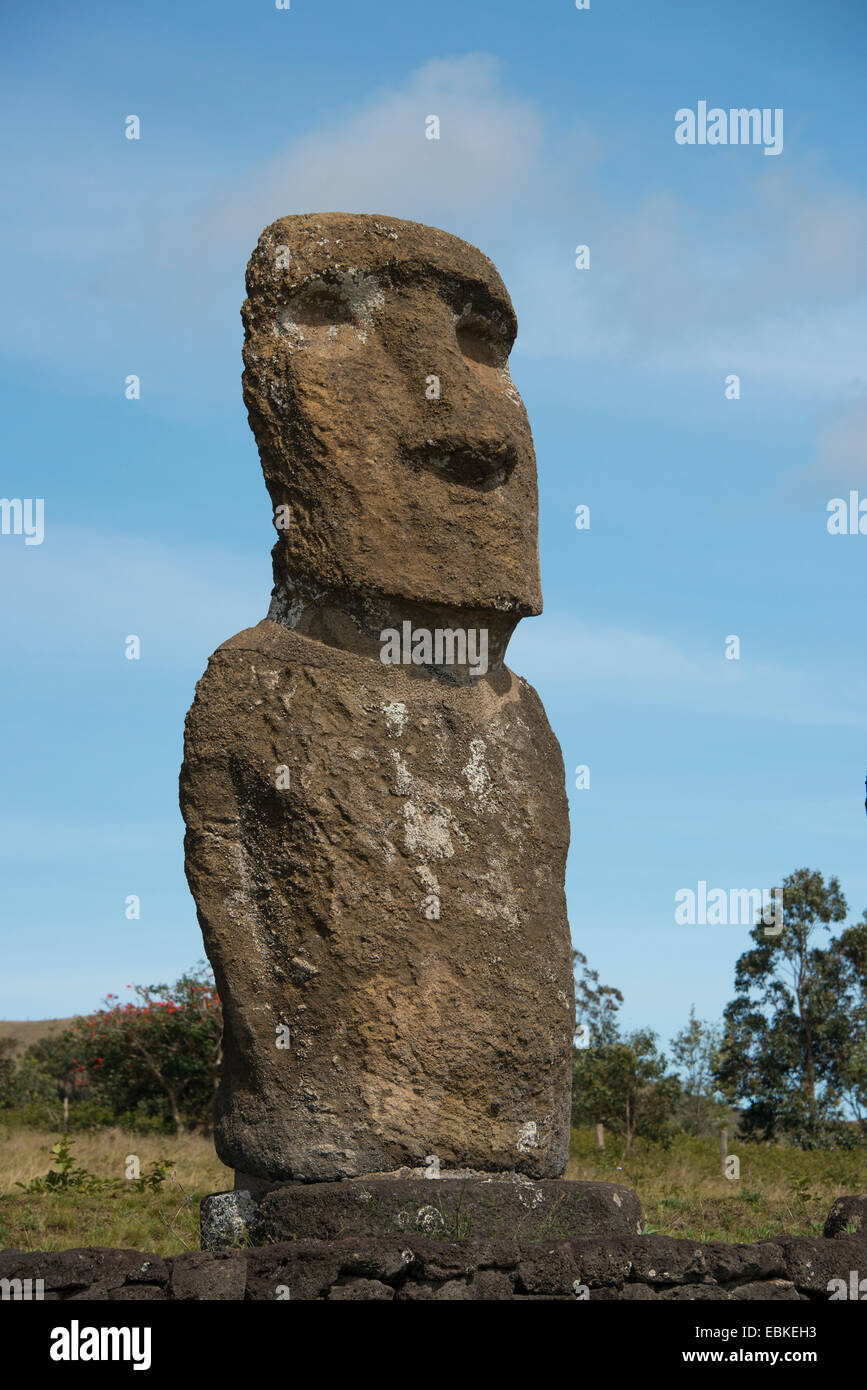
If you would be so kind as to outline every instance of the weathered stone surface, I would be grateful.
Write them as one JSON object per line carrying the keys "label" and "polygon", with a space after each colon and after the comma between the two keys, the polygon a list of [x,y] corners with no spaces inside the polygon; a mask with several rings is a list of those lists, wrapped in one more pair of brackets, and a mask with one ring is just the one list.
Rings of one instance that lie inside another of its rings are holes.
{"label": "weathered stone surface", "polygon": [[773,1279],[768,1281],[753,1282],[735,1287],[731,1292],[731,1297],[738,1300],[791,1301],[800,1301],[802,1297],[791,1282],[780,1279]]}
{"label": "weathered stone surface", "polygon": [[867,1233],[867,1196],[841,1196],[835,1200],[824,1226],[823,1234],[827,1239]]}
{"label": "weathered stone surface", "polygon": [[159,1257],[132,1250],[90,1247],[69,1251],[25,1251],[7,1250],[0,1252],[0,1278],[41,1279],[44,1283],[45,1301],[56,1298],[81,1300],[112,1298],[125,1284],[165,1286],[169,1277],[169,1264]]}
{"label": "weathered stone surface", "polygon": [[[264,232],[247,271],[244,393],[281,535],[274,552],[275,587],[268,619],[222,644],[208,666],[187,721],[180,801],[187,826],[186,869],[225,1013],[224,1060],[216,1134],[218,1153],[248,1183],[334,1180],[425,1163],[554,1178],[563,1172],[568,1150],[574,993],[564,891],[568,814],[561,753],[534,690],[503,665],[506,644],[519,617],[539,611],[535,463],[527,418],[506,367],[517,324],[495,267],[473,247],[435,229],[387,218],[330,214],[283,219]],[[404,663],[383,663],[385,630],[410,637]],[[487,656],[448,649],[455,632],[487,641]]]}
{"label": "weathered stone surface", "polygon": [[599,1237],[573,1240],[572,1245],[581,1282],[591,1287],[625,1283],[631,1276],[635,1239]]}
{"label": "weathered stone surface", "polygon": [[247,1299],[251,1301],[271,1301],[285,1297],[297,1300],[311,1300],[325,1298],[330,1288],[337,1283],[344,1251],[337,1242],[299,1241],[288,1244],[281,1244],[247,1252]]}
{"label": "weathered stone surface", "polygon": [[[274,508],[291,506],[293,522],[274,549],[275,582],[281,598],[299,588],[348,596],[391,596],[518,616],[540,612],[535,458],[527,415],[508,370],[508,355],[518,327],[509,296],[493,264],[473,246],[437,229],[388,217],[340,214],[285,217],[264,230],[249,263],[244,319],[244,396]],[[430,399],[430,376],[439,378],[439,399]]]}
{"label": "weathered stone surface", "polygon": [[752,1245],[738,1244],[728,1245],[722,1242],[710,1242],[702,1245],[704,1262],[710,1277],[721,1284],[760,1279],[768,1279],[783,1275],[785,1268],[782,1246],[773,1242],[763,1242]]}
{"label": "weathered stone surface", "polygon": [[384,1243],[378,1240],[375,1244],[367,1243],[360,1248],[344,1255],[341,1262],[341,1274],[349,1274],[386,1283],[396,1281],[406,1274],[409,1268],[416,1266],[419,1262],[413,1250],[403,1243]]}
{"label": "weathered stone surface", "polygon": [[473,1275],[472,1286],[474,1299],[478,1301],[497,1301],[511,1298],[513,1291],[513,1283],[507,1272],[499,1270],[482,1270]]}
{"label": "weathered stone surface", "polygon": [[345,1284],[340,1284],[333,1287],[328,1294],[328,1300],[356,1301],[363,1300],[385,1301],[394,1299],[395,1293],[393,1288],[377,1280],[365,1279],[358,1279]]}
{"label": "weathered stone surface", "polygon": [[249,1192],[237,1191],[212,1194],[204,1198],[200,1207],[200,1224],[201,1244],[203,1250],[226,1248],[245,1243],[257,1209],[255,1201]]}
{"label": "weathered stone surface", "polygon": [[[170,1275],[170,1264],[165,1258],[154,1255],[148,1255],[141,1259],[137,1258],[133,1259],[125,1280],[126,1285],[153,1284],[164,1286],[169,1283]],[[136,1257],[139,1252],[129,1252]]]}
{"label": "weathered stone surface", "polygon": [[448,1281],[435,1290],[432,1296],[435,1301],[474,1301],[474,1292],[468,1279],[456,1279]]}
{"label": "weathered stone surface", "polygon": [[589,1301],[651,1301],[660,1298],[659,1293],[647,1284],[637,1283],[625,1284],[621,1289],[607,1288],[598,1289],[591,1292]]}
{"label": "weathered stone surface", "polygon": [[[188,1253],[164,1260],[141,1252],[93,1249],[61,1252],[4,1252],[0,1257],[0,1280],[46,1279],[45,1299],[95,1300],[398,1301],[796,1301],[864,1298],[861,1280],[867,1278],[867,1246],[863,1240],[790,1237],[775,1245],[767,1242],[740,1246],[734,1263],[721,1260],[719,1242],[706,1245],[667,1237],[595,1237],[553,1241],[516,1241],[467,1238],[447,1241],[414,1234],[321,1240],[302,1239],[245,1250]],[[791,1274],[744,1277],[747,1271],[774,1269],[781,1257]],[[24,1290],[4,1284],[2,1298],[19,1298]]]}
{"label": "weathered stone surface", "polygon": [[494,1268],[511,1271],[516,1269],[521,1257],[521,1248],[516,1240],[489,1240],[447,1241],[418,1236],[407,1238],[406,1245],[414,1252],[415,1260],[412,1268],[420,1271],[421,1277],[433,1280],[441,1280],[467,1274],[474,1268],[481,1269]]}
{"label": "weathered stone surface", "polygon": [[323,1184],[292,1184],[276,1188],[262,1199],[249,1235],[258,1243],[299,1238],[334,1239],[355,1235],[375,1235],[398,1231],[420,1233],[441,1239],[493,1237],[529,1241],[600,1233],[634,1235],[642,1229],[641,1209],[636,1193],[620,1185],[491,1176],[485,1179],[453,1179],[446,1175],[437,1180],[413,1179],[375,1179]]}
{"label": "weathered stone surface", "polygon": [[[169,1292],[163,1287],[149,1284],[126,1284],[110,1294],[110,1301],[166,1301],[170,1296]],[[101,1299],[106,1296],[101,1294],[97,1296]]]}
{"label": "weathered stone surface", "polygon": [[244,1300],[246,1285],[246,1262],[243,1256],[236,1258],[229,1252],[187,1252],[172,1259],[171,1296],[178,1300]]}
{"label": "weathered stone surface", "polygon": [[700,1242],[661,1235],[650,1235],[635,1241],[631,1247],[631,1256],[633,1275],[636,1279],[649,1283],[663,1285],[710,1282],[710,1276],[703,1247]]}
{"label": "weathered stone surface", "polygon": [[528,1257],[523,1258],[518,1266],[516,1288],[519,1292],[531,1294],[572,1294],[574,1285],[579,1281],[579,1272],[572,1247],[566,1242],[555,1246],[549,1242],[545,1242]]}
{"label": "weathered stone surface", "polygon": [[[224,1072],[218,1103],[217,1148],[224,1163],[269,1179],[334,1179],[439,1157],[443,1167],[518,1168],[534,1176],[559,1176],[567,1159],[573,995],[563,882],[568,827],[561,754],[534,691],[507,671],[470,686],[448,687],[307,639],[269,621],[226,644],[213,658],[188,720],[182,799],[187,825],[187,870],[225,1013]],[[315,969],[298,985],[291,962],[300,957]],[[278,764],[292,771],[289,791],[275,789]],[[279,1023],[290,1027],[290,1047],[274,1045]],[[441,919],[428,920],[424,904],[435,892]]]}
{"label": "weathered stone surface", "polygon": [[[657,1290],[655,1296],[662,1301],[729,1301],[732,1295],[718,1285],[707,1283],[689,1283],[667,1287],[663,1286]],[[624,1295],[630,1286],[625,1286]]]}
{"label": "weathered stone surface", "polygon": [[848,1283],[851,1271],[863,1271],[867,1276],[867,1235],[839,1236],[830,1241],[823,1238],[795,1237],[783,1242],[785,1276],[802,1292],[814,1293],[826,1293],[831,1279],[842,1279]]}

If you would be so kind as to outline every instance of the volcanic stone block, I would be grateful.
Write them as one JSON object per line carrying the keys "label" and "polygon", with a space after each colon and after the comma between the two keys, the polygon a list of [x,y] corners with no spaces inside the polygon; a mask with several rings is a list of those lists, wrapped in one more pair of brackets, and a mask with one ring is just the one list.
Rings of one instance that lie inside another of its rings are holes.
{"label": "volcanic stone block", "polygon": [[0,1251],[0,1274],[4,1299],[23,1301],[41,1296],[30,1287],[43,1280],[45,1301],[211,1300],[234,1301],[381,1300],[393,1292],[396,1300],[556,1299],[602,1301],[804,1300],[863,1299],[859,1273],[866,1268],[864,1241],[779,1237],[776,1252],[793,1254],[792,1278],[772,1273],[743,1278],[748,1271],[767,1268],[766,1243],[739,1247],[739,1278],[733,1283],[712,1273],[720,1243],[707,1246],[662,1237],[602,1236],[527,1241],[465,1238],[450,1241],[404,1231],[398,1234],[323,1240],[301,1238],[242,1251],[187,1253],[168,1259],[132,1250]]}
{"label": "volcanic stone block", "polygon": [[256,1204],[248,1191],[234,1191],[208,1195],[202,1200],[200,1211],[201,1243],[203,1250],[226,1248],[246,1244],[249,1228],[256,1214]]}
{"label": "volcanic stone block", "polygon": [[837,1198],[833,1204],[824,1226],[823,1235],[830,1238],[835,1238],[867,1232],[867,1196],[850,1195]]}
{"label": "volcanic stone block", "polygon": [[42,1280],[45,1301],[60,1299],[93,1300],[114,1298],[124,1285],[145,1286],[165,1286],[169,1277],[169,1264],[159,1256],[128,1249],[109,1249],[97,1247],[87,1247],[68,1251],[0,1251],[0,1279]]}
{"label": "volcanic stone block", "polygon": [[786,1276],[800,1292],[810,1294],[826,1294],[830,1291],[832,1282],[842,1280],[846,1290],[843,1297],[850,1297],[850,1284],[852,1271],[867,1271],[867,1232],[853,1236],[838,1236],[831,1241],[822,1238],[794,1237],[782,1242]]}
{"label": "volcanic stone block", "polygon": [[781,1246],[775,1242],[765,1241],[752,1245],[709,1242],[703,1246],[706,1267],[712,1278],[720,1283],[730,1283],[749,1280],[753,1282],[782,1276],[785,1270],[785,1262]]}
{"label": "volcanic stone block", "polygon": [[246,1282],[246,1266],[243,1256],[236,1258],[229,1252],[184,1252],[172,1260],[171,1295],[175,1300],[195,1300],[220,1301],[244,1299]]}
{"label": "volcanic stone block", "polygon": [[[336,1239],[403,1232],[422,1233],[438,1240],[491,1238],[530,1241],[605,1234],[634,1236],[642,1230],[641,1206],[635,1192],[615,1184],[548,1180],[535,1182],[493,1177],[486,1179],[382,1179],[280,1186],[263,1198],[251,1228],[252,1239],[264,1243],[296,1239]],[[357,1271],[373,1277],[383,1277],[382,1271]]]}
{"label": "volcanic stone block", "polygon": [[756,1282],[736,1287],[731,1291],[731,1297],[737,1300],[788,1301],[801,1301],[801,1297],[792,1283],[778,1278],[763,1282]]}
{"label": "volcanic stone block", "polygon": [[339,1284],[332,1288],[328,1295],[329,1300],[358,1301],[389,1301],[394,1299],[396,1290],[376,1280],[358,1279],[345,1284]]}

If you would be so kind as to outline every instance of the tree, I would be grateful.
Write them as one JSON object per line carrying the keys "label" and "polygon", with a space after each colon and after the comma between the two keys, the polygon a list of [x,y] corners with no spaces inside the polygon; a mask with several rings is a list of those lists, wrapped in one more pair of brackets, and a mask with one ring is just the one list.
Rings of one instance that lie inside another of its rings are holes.
{"label": "tree", "polygon": [[15,1061],[15,1049],[17,1045],[17,1039],[4,1035],[0,1040],[0,1106],[6,1106],[12,1103],[14,1077],[16,1068]]}
{"label": "tree", "polygon": [[666,1072],[666,1058],[657,1052],[656,1035],[648,1030],[638,1030],[621,1037],[617,1014],[624,997],[619,990],[599,983],[598,972],[590,970],[583,954],[575,950],[572,962],[583,971],[576,983],[577,1017],[582,1045],[573,1048],[573,1125],[592,1123],[606,1126],[624,1138],[627,1152],[631,1152],[636,1136],[661,1138],[667,1131],[671,1113],[680,1089],[677,1078]]}
{"label": "tree", "polygon": [[576,980],[576,1042],[573,1050],[572,1125],[595,1124],[599,1147],[604,1149],[604,1130],[605,1116],[611,1109],[611,1098],[607,1091],[600,1062],[603,1049],[612,1045],[619,1037],[617,1013],[623,1001],[622,993],[616,988],[600,984],[598,972],[590,969],[585,954],[573,949],[573,974],[581,966],[581,975]]}
{"label": "tree", "polygon": [[840,991],[841,964],[837,952],[812,945],[816,929],[844,919],[847,908],[838,880],[833,876],[826,885],[821,874],[802,868],[783,880],[781,914],[773,927],[759,919],[750,934],[755,944],[738,959],[735,972],[736,995],[724,1012],[724,1035],[714,1074],[725,1097],[746,1107],[741,1123],[746,1135],[769,1138],[782,1131],[808,1145],[819,1142],[840,1109],[832,1082],[836,1062],[845,1049],[848,1026],[845,993]]}
{"label": "tree", "polygon": [[620,1114],[615,1113],[609,1117],[609,1125],[625,1138],[626,1152],[630,1153],[636,1136],[660,1139],[665,1136],[680,1090],[678,1079],[667,1071],[666,1057],[657,1051],[656,1035],[649,1030],[636,1030],[625,1037],[610,1050],[609,1067],[612,1078],[612,1089],[620,1102]]}
{"label": "tree", "polygon": [[174,985],[135,986],[134,991],[140,1002],[122,1005],[112,993],[106,997],[106,1008],[79,1022],[79,1060],[93,1076],[101,1094],[123,1112],[159,1099],[175,1133],[188,1122],[208,1124],[219,1074],[221,1055],[222,1016],[210,972],[200,968],[181,977]]}
{"label": "tree", "polygon": [[613,1043],[618,1036],[618,1011],[623,1001],[623,995],[618,989],[600,984],[598,972],[589,969],[587,959],[579,950],[573,950],[573,972],[581,965],[581,977],[576,980],[576,1019],[578,1028],[584,1030],[583,1036],[597,1046]]}
{"label": "tree", "polygon": [[685,1128],[698,1137],[707,1134],[715,1122],[722,1118],[714,1075],[721,1038],[721,1028],[697,1019],[693,1003],[687,1025],[673,1038],[671,1051],[682,1083],[682,1112]]}
{"label": "tree", "polygon": [[143,1117],[166,1121],[177,1133],[184,1125],[210,1127],[221,1058],[222,1015],[211,974],[204,966],[182,976],[174,985],[130,986],[137,1001],[121,1004],[116,994],[107,995],[104,1008],[76,1019],[71,1030],[33,1045],[25,1058],[35,1078],[49,1079],[55,1094],[77,1100],[89,1095],[121,1120]]}
{"label": "tree", "polygon": [[[51,1079],[54,1095],[62,1102],[63,1128],[68,1127],[70,1101],[85,1099],[92,1091],[86,1067],[75,1058],[77,1047],[77,1035],[73,1029],[40,1039],[28,1049],[26,1059],[31,1065],[29,1092],[36,1099],[33,1093],[41,1090],[38,1079],[40,1075]],[[24,1071],[20,1081],[25,1082]],[[48,1096],[40,1095],[40,1099]]]}
{"label": "tree", "polygon": [[856,1121],[863,1136],[867,1136],[867,910],[860,922],[847,928],[834,940],[828,953],[827,973],[831,976],[838,1000],[846,1015],[845,1033],[831,1057],[829,1067],[829,1085],[841,1098]]}

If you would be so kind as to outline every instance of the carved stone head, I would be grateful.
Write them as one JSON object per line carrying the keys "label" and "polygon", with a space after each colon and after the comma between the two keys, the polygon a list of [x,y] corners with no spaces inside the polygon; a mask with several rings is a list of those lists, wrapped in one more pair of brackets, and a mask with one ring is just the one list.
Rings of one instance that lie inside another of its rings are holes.
{"label": "carved stone head", "polygon": [[280,218],[263,232],[249,263],[244,307],[244,396],[275,513],[292,519],[273,550],[275,585],[337,597],[383,598],[495,613],[511,627],[520,617],[541,612],[537,538],[536,461],[526,411],[509,375],[508,358],[518,327],[510,298],[493,264],[473,246],[442,231],[385,216],[329,213]]}

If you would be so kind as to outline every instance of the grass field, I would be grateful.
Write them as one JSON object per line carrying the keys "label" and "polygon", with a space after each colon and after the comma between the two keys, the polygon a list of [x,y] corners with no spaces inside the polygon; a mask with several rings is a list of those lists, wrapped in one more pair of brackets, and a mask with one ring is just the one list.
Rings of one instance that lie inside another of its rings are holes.
{"label": "grass field", "polygon": [[[45,1174],[52,1165],[51,1148],[59,1134],[5,1125],[0,1120],[0,1248],[61,1249],[91,1245],[134,1248],[167,1255],[198,1248],[198,1206],[203,1195],[232,1187],[234,1175],[217,1158],[210,1140],[194,1133],[180,1137],[128,1135],[119,1130],[95,1130],[71,1136],[75,1163],[100,1177],[121,1180],[115,1189],[92,1194],[75,1191],[28,1194],[14,1185]],[[754,1241],[784,1232],[819,1235],[831,1204],[837,1195],[867,1192],[867,1153],[858,1150],[826,1153],[731,1143],[729,1152],[741,1158],[740,1181],[729,1181],[720,1175],[719,1142],[678,1136],[667,1151],[658,1145],[640,1145],[629,1159],[611,1138],[604,1153],[596,1149],[594,1131],[573,1131],[572,1155],[565,1175],[570,1179],[614,1181],[635,1188],[641,1197],[648,1231],[703,1240]],[[172,1160],[172,1176],[156,1191],[134,1191],[122,1184],[126,1158],[136,1153],[143,1174],[155,1160]]]}
{"label": "grass field", "polygon": [[627,1159],[619,1145],[607,1138],[605,1153],[597,1150],[594,1131],[572,1131],[571,1159],[565,1175],[570,1179],[620,1182],[635,1189],[641,1198],[647,1231],[693,1239],[749,1242],[769,1238],[784,1231],[800,1235],[820,1235],[829,1210],[837,1195],[867,1193],[867,1149],[821,1152],[729,1141],[729,1154],[740,1159],[740,1178],[735,1181],[722,1177],[719,1140],[698,1140],[680,1133],[666,1151],[661,1145],[637,1144],[635,1154]]}
{"label": "grass field", "polygon": [[[218,1160],[212,1141],[194,1133],[177,1137],[126,1134],[117,1129],[88,1131],[70,1136],[77,1165],[100,1177],[121,1180],[117,1188],[92,1194],[76,1191],[27,1194],[14,1185],[45,1174],[52,1166],[51,1149],[61,1135],[45,1131],[6,1127],[0,1122],[0,1248],[56,1250],[90,1245],[133,1248],[170,1256],[199,1246],[199,1202],[208,1193],[232,1188],[235,1174]],[[158,1191],[136,1191],[123,1184],[126,1158],[137,1154],[143,1175],[155,1161],[170,1159],[174,1165],[170,1177]]]}

